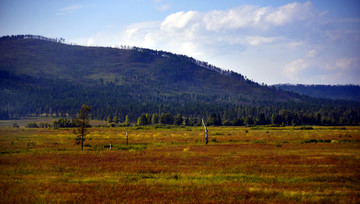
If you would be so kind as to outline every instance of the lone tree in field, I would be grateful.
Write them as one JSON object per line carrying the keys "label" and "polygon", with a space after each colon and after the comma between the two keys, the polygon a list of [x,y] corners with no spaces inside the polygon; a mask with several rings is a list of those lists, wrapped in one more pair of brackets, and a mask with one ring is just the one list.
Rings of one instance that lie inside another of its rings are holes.
{"label": "lone tree in field", "polygon": [[77,124],[79,127],[75,129],[74,128],[74,133],[77,137],[77,140],[80,140],[81,144],[81,148],[83,151],[83,143],[85,140],[86,134],[87,136],[89,132],[87,128],[90,126],[89,123],[89,114],[91,110],[90,106],[83,104],[81,107],[80,113],[77,117]]}

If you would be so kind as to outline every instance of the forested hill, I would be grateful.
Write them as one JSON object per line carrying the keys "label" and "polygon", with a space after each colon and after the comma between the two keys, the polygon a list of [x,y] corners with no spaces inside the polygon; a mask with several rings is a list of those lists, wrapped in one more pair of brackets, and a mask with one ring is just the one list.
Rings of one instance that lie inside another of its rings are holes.
{"label": "forested hill", "polygon": [[299,84],[295,85],[287,84],[279,84],[277,85],[273,85],[273,86],[281,89],[286,91],[290,91],[296,93],[313,97],[318,98],[336,99],[360,101],[360,86],[358,85],[303,85]]}
{"label": "forested hill", "polygon": [[284,94],[278,100],[294,98],[294,95],[278,91],[265,87],[260,86],[241,75],[230,71],[226,71],[186,56],[173,54],[168,52],[137,48],[118,49],[112,48],[73,46],[61,43],[47,38],[15,36],[16,37],[4,37],[0,39],[0,67],[1,71],[11,73],[17,75],[25,75],[33,77],[49,79],[64,79],[71,82],[89,85],[110,83],[121,86],[131,86],[160,91],[163,93],[173,92],[180,93],[215,93],[221,95],[225,93],[232,95],[242,96],[250,100],[257,96],[264,100]]}
{"label": "forested hill", "polygon": [[174,54],[167,52],[138,48],[117,49],[113,48],[95,47],[73,46],[61,43],[51,39],[31,36],[29,37],[15,36],[0,38],[0,71],[19,76],[20,75],[51,80],[56,79],[69,81],[70,83],[91,86],[113,85],[119,87],[126,87],[134,94],[146,94],[166,96],[166,95],[191,94],[228,96],[240,104],[252,104],[257,101],[277,101],[298,100],[296,95],[283,92],[272,88],[264,87],[247,79],[241,75],[230,71],[226,71],[186,56]]}
{"label": "forested hill", "polygon": [[140,115],[148,113],[161,113],[180,114],[192,118],[208,117],[211,113],[224,121],[232,121],[232,124],[241,124],[246,121],[250,124],[280,123],[293,124],[303,123],[303,115],[311,123],[322,121],[321,124],[338,124],[341,119],[341,124],[358,124],[360,116],[359,103],[351,102],[316,99],[280,90],[274,87],[262,86],[237,73],[230,71],[226,71],[187,56],[174,54],[168,52],[132,47],[113,48],[99,47],[89,47],[64,44],[64,39],[51,39],[40,36],[26,35],[0,37],[0,118],[4,119],[49,114],[55,114],[61,116],[68,115],[72,116],[76,114],[83,103],[92,106],[92,118],[103,119],[116,116],[122,120],[128,115],[131,121],[136,121]]}

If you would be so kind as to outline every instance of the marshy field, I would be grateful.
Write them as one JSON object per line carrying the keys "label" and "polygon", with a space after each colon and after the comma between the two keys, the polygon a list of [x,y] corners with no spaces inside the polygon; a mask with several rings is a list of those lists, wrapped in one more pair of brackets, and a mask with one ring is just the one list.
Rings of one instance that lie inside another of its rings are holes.
{"label": "marshy field", "polygon": [[[90,133],[84,143],[84,152],[76,141],[72,129],[20,128],[0,127],[0,203],[213,203],[255,203],[260,202],[285,203],[360,203],[360,127],[208,127],[209,135],[209,144],[205,145],[203,127],[146,126],[144,127],[98,128],[89,128]],[[128,145],[125,137],[128,130]]]}

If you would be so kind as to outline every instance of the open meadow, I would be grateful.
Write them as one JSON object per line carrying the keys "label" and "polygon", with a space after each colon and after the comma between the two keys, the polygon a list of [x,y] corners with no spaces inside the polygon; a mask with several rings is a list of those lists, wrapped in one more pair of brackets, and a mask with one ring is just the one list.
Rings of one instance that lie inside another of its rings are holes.
{"label": "open meadow", "polygon": [[[151,203],[252,203],[257,202],[304,203],[360,203],[360,127],[209,127],[209,144],[205,145],[203,127],[162,127],[144,126],[146,127],[112,128],[90,128],[90,133],[84,143],[84,152],[76,142],[72,129],[40,129],[0,127],[0,203],[47,203],[51,202],[92,203]],[[126,144],[126,131],[129,131],[129,145]],[[112,151],[108,146],[113,144]]]}

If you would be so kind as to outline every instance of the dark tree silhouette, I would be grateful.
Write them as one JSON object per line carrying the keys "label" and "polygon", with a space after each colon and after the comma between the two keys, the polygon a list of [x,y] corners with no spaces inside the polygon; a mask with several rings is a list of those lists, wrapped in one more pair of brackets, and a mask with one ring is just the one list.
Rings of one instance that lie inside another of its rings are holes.
{"label": "dark tree silhouette", "polygon": [[91,110],[90,106],[83,104],[81,107],[80,113],[77,117],[77,123],[79,127],[75,129],[74,130],[74,134],[77,136],[77,140],[80,140],[81,144],[81,148],[83,151],[83,143],[85,140],[86,135],[90,134],[89,133],[88,128],[90,126],[89,123],[89,114]]}

